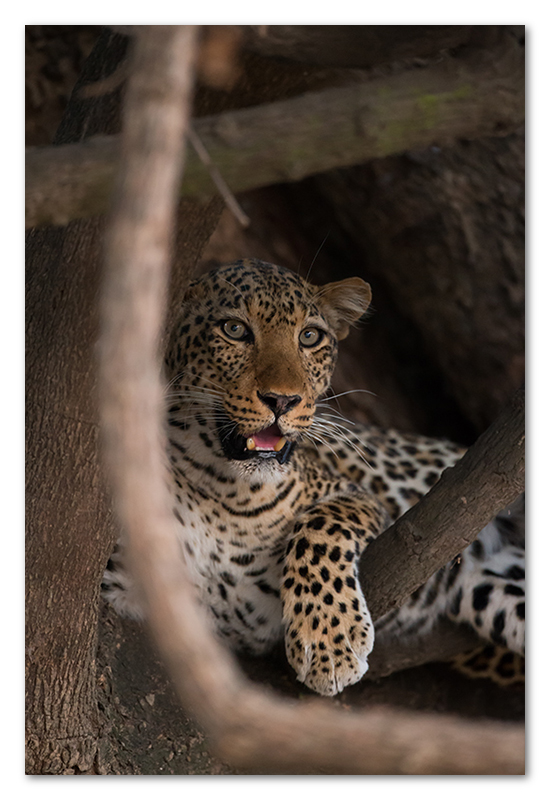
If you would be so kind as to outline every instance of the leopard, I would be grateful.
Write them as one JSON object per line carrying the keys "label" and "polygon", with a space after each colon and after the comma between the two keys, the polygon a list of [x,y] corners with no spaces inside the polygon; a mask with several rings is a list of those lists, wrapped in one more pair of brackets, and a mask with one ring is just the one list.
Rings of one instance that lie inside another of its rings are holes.
{"label": "leopard", "polygon": [[[191,283],[182,301],[164,356],[167,475],[181,556],[197,597],[216,635],[233,650],[256,655],[267,654],[283,640],[286,656],[299,681],[316,694],[331,697],[361,680],[368,670],[368,660],[378,636],[422,637],[443,617],[475,629],[486,648],[498,647],[520,659],[524,651],[524,549],[517,536],[510,535],[509,508],[487,525],[474,541],[412,594],[404,605],[373,622],[358,574],[359,560],[370,543],[428,492],[444,471],[462,458],[464,448],[449,441],[346,420],[332,403],[331,384],[340,342],[348,335],[351,326],[366,318],[371,301],[371,287],[360,277],[349,277],[317,287],[291,269],[255,259],[242,259],[214,269]],[[118,613],[141,621],[146,617],[143,600],[126,562],[124,537],[120,540],[103,574],[102,594]],[[503,675],[510,674],[509,659],[503,666]]]}

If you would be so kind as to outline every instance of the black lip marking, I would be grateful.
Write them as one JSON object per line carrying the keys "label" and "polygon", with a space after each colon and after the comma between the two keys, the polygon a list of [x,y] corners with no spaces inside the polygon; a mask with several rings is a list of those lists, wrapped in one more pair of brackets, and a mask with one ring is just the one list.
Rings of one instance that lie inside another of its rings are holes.
{"label": "black lip marking", "polygon": [[258,460],[274,458],[281,464],[287,463],[290,458],[295,447],[295,443],[287,440],[283,448],[279,451],[268,451],[248,450],[246,446],[246,438],[237,432],[235,425],[229,417],[223,412],[218,410],[216,417],[216,422],[217,430],[221,446],[226,457],[230,460]]}

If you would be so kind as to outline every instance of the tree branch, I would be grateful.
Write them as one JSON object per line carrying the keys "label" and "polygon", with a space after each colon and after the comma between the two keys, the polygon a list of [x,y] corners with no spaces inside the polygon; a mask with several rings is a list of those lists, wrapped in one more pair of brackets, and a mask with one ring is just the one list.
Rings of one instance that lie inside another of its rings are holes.
{"label": "tree branch", "polygon": [[[439,483],[415,506],[375,540],[364,554],[360,563],[360,581],[375,620],[399,606],[440,567],[447,563],[473,541],[485,525],[500,511],[514,501],[524,488],[525,458],[524,435],[524,389],[521,388],[495,422],[468,451],[455,468],[445,470]],[[475,632],[442,619],[437,626],[422,638],[385,636],[383,629],[378,633],[375,648],[370,658],[367,678],[374,679],[405,669],[434,661],[447,661],[479,645],[482,641]]]}
{"label": "tree branch", "polygon": [[[412,149],[448,145],[462,138],[502,135],[515,129],[524,120],[524,50],[509,36],[496,48],[476,51],[467,58],[448,60],[439,64],[350,86],[308,93],[292,99],[194,120],[194,130],[233,193],[287,181],[296,181],[313,174]],[[104,213],[108,202],[119,157],[119,137],[94,137],[84,142],[60,147],[28,148],[26,156],[26,226],[66,224],[69,220]],[[210,176],[196,154],[189,152],[181,196],[211,196],[216,192]]]}
{"label": "tree branch", "polygon": [[447,662],[483,644],[478,635],[464,625],[457,625],[443,618],[426,634],[421,637],[401,637],[393,635],[385,635],[383,630],[376,635],[375,646],[369,658],[369,669],[363,679],[377,680],[390,674],[437,661]]}
{"label": "tree branch", "polygon": [[143,589],[152,628],[185,706],[193,710],[224,758],[243,768],[292,774],[317,772],[352,774],[514,774],[523,772],[523,732],[518,726],[499,723],[472,723],[441,716],[382,709],[359,714],[342,711],[321,700],[297,703],[281,700],[247,682],[233,658],[212,635],[202,611],[197,605],[180,556],[165,473],[161,386],[159,379],[158,346],[167,281],[169,245],[186,112],[189,106],[193,30],[185,27],[151,26],[137,35],[133,74],[127,92],[120,181],[107,244],[100,355],[100,377],[105,454],[111,476],[117,512],[128,535],[134,571]]}
{"label": "tree branch", "polygon": [[400,605],[438,569],[472,543],[481,530],[501,510],[514,501],[524,489],[525,469],[525,424],[524,387],[516,392],[509,406],[504,409],[496,420],[452,469],[445,470],[440,479],[425,497],[375,540],[363,554],[360,564],[360,579],[374,620]]}

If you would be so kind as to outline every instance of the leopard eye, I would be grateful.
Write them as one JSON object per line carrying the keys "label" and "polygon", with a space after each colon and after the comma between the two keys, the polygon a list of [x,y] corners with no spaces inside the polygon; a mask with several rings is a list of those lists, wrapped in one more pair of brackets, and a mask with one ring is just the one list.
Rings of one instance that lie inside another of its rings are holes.
{"label": "leopard eye", "polygon": [[244,340],[250,337],[251,333],[247,326],[239,320],[235,319],[231,319],[221,323],[221,330],[230,338],[234,340]]}
{"label": "leopard eye", "polygon": [[300,333],[299,340],[300,344],[305,347],[312,347],[318,344],[323,340],[325,336],[325,332],[319,328],[311,327],[305,329]]}

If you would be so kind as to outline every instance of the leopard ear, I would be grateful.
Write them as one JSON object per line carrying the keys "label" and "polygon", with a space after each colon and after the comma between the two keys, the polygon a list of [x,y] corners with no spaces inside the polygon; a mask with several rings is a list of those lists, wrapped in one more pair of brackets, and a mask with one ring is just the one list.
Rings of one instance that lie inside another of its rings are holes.
{"label": "leopard ear", "polygon": [[370,285],[358,277],[354,277],[321,286],[314,300],[334,330],[338,339],[342,340],[348,335],[350,325],[358,320],[368,309],[372,296]]}
{"label": "leopard ear", "polygon": [[206,287],[205,282],[199,279],[191,282],[188,286],[186,290],[184,295],[183,302],[185,304],[192,300],[193,301],[203,300],[206,295]]}

